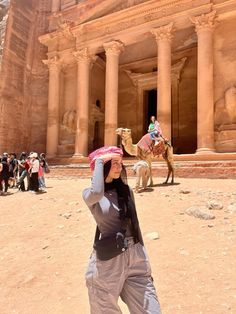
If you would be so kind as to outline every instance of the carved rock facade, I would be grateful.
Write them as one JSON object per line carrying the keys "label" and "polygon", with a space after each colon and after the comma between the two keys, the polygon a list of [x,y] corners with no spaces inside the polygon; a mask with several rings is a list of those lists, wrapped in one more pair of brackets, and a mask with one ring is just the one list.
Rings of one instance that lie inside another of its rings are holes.
{"label": "carved rock facade", "polygon": [[104,144],[110,145],[116,144],[115,127],[130,127],[136,143],[146,131],[150,116],[156,114],[166,136],[172,139],[175,154],[226,152],[236,152],[236,116],[235,37],[232,31],[236,26],[236,1],[216,0],[159,0],[89,0],[85,1],[75,0],[22,0],[20,7],[17,1],[12,0],[8,12],[8,33],[1,37],[2,47],[2,61],[0,111],[0,152],[6,150],[11,151],[30,150],[47,151],[48,155],[86,155],[92,150]]}

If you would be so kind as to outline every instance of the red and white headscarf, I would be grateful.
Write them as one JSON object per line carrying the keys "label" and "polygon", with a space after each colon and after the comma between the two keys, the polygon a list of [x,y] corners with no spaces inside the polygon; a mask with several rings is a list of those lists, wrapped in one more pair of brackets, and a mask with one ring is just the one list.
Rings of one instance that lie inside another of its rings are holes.
{"label": "red and white headscarf", "polygon": [[93,172],[95,165],[95,160],[101,156],[108,154],[116,154],[122,156],[123,156],[123,152],[121,148],[114,146],[105,146],[96,150],[89,154],[88,159],[89,157],[90,163],[90,167]]}

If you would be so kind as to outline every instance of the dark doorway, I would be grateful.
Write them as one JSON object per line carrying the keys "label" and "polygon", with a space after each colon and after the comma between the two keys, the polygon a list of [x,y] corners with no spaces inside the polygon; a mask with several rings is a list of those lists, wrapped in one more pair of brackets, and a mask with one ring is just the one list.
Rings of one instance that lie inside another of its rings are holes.
{"label": "dark doorway", "polygon": [[99,148],[100,144],[99,133],[99,123],[100,122],[96,121],[94,127],[94,135],[93,146],[93,150],[97,150],[95,149]]}
{"label": "dark doorway", "polygon": [[153,90],[144,91],[144,113],[143,130],[143,134],[147,133],[148,128],[150,121],[150,117],[153,116],[157,117],[157,89],[151,89]]}
{"label": "dark doorway", "polygon": [[93,140],[91,147],[91,151],[96,150],[98,148],[103,146],[104,144],[104,122],[102,121],[95,121],[94,125],[94,129]]}

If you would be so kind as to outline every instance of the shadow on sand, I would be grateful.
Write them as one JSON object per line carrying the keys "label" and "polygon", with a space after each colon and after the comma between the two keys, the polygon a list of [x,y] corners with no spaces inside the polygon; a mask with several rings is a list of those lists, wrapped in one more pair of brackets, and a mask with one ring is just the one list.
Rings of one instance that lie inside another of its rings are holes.
{"label": "shadow on sand", "polygon": [[136,194],[140,194],[148,192],[152,192],[154,191],[154,187],[165,187],[177,185],[181,184],[179,183],[172,183],[174,184],[169,183],[165,184],[166,183],[160,183],[158,184],[154,184],[154,185],[150,187],[150,186],[145,189],[140,189],[138,193]]}
{"label": "shadow on sand", "polygon": [[139,193],[153,192],[155,190],[151,187],[147,187],[146,189],[141,189]]}
{"label": "shadow on sand", "polygon": [[175,183],[166,183],[168,184],[164,183],[153,184],[152,187],[165,187],[179,185],[181,184],[177,182]]}

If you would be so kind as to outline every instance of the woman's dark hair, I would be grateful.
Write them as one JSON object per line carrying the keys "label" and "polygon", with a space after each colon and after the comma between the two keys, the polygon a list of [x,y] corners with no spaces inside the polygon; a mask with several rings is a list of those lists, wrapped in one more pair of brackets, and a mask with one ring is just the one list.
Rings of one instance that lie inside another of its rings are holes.
{"label": "woman's dark hair", "polygon": [[[105,191],[107,191],[115,189],[117,193],[118,198],[119,216],[121,220],[130,219],[131,223],[132,234],[133,234],[136,241],[140,241],[138,227],[138,220],[136,211],[135,206],[135,204],[131,195],[130,189],[127,183],[127,176],[126,171],[124,166],[122,164],[122,170],[119,178],[117,179],[113,179],[111,183],[106,183],[105,181],[108,175],[111,168],[111,161],[109,161],[104,164],[104,187]],[[126,232],[126,228],[122,231]]]}
{"label": "woman's dark hair", "polygon": [[120,212],[120,219],[123,219],[130,216],[129,209],[129,202],[132,201],[132,200],[129,187],[127,183],[127,176],[125,167],[122,164],[122,169],[120,177],[117,179],[112,179],[114,180],[110,183],[106,183],[105,181],[108,175],[111,168],[111,160],[107,162],[106,162],[104,166],[104,183],[105,191],[115,189],[117,193],[118,197],[118,205],[120,209],[119,214]]}
{"label": "woman's dark hair", "polygon": [[19,160],[25,159],[27,155],[26,152],[22,152],[20,155]]}
{"label": "woman's dark hair", "polygon": [[7,157],[5,156],[3,156],[1,160],[3,162],[7,162]]}
{"label": "woman's dark hair", "polygon": [[156,117],[155,116],[151,116],[150,118],[150,122],[152,122],[152,118],[154,118],[154,121],[156,121]]}

